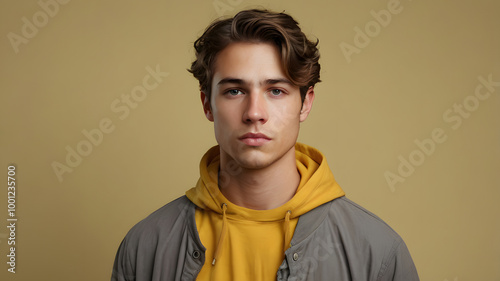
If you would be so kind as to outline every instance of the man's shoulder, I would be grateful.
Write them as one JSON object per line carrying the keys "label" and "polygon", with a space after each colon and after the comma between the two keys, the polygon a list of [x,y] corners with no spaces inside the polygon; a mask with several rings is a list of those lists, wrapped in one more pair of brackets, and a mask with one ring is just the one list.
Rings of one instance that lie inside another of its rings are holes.
{"label": "man's shoulder", "polygon": [[320,206],[301,216],[296,229],[295,238],[296,243],[302,240],[312,237],[311,234],[323,236],[334,236],[338,241],[351,242],[355,245],[375,245],[387,247],[397,246],[403,239],[386,223],[378,216],[352,201],[344,196],[342,196]]}
{"label": "man's shoulder", "polygon": [[376,215],[345,197],[339,197],[312,210],[300,217],[292,241],[293,248],[288,251],[288,255],[299,252],[310,259],[314,260],[324,276],[351,276],[351,280],[418,280],[418,275],[408,250],[402,238],[386,223]]}
{"label": "man's shoulder", "polygon": [[159,238],[165,236],[169,236],[171,232],[186,224],[190,223],[190,217],[194,217],[194,213],[195,205],[185,196],[181,196],[158,209],[140,221],[130,229],[125,238],[128,240],[137,240],[146,237],[149,239],[154,238]]}
{"label": "man's shoulder", "polygon": [[382,219],[370,211],[347,198],[344,196],[332,201],[329,210],[329,217],[331,222],[340,229],[338,230],[351,234],[368,242],[380,243],[384,241],[388,243],[398,243],[402,241],[402,239],[398,233]]}
{"label": "man's shoulder", "polygon": [[377,280],[419,280],[417,272],[406,244],[398,233],[384,221],[376,215],[345,197],[332,201],[329,211],[329,221],[339,229],[338,237],[344,242],[342,246],[352,262],[355,261],[360,265],[369,265],[374,268],[377,268],[376,272]]}
{"label": "man's shoulder", "polygon": [[196,228],[194,216],[195,210],[195,206],[186,196],[182,196],[158,209],[139,222],[130,229],[121,243],[116,255],[112,280],[152,280],[152,276],[160,271],[164,274],[170,274],[166,279],[170,279],[172,271],[174,275],[179,262],[178,257],[182,256],[183,249],[181,245],[184,240],[186,231],[190,229]]}
{"label": "man's shoulder", "polygon": [[400,238],[400,236],[382,219],[370,211],[344,196],[331,202],[330,211],[331,218],[336,222],[343,224],[347,227],[370,230],[370,234],[377,232],[381,232],[394,238]]}

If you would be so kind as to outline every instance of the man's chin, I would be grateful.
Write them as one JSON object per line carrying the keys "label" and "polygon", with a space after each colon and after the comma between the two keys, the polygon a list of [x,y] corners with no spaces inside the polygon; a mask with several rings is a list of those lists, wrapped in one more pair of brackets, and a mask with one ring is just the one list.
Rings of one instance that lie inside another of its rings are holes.
{"label": "man's chin", "polygon": [[263,169],[267,167],[271,164],[272,161],[270,161],[269,156],[264,153],[260,151],[251,151],[253,152],[239,154],[238,157],[234,158],[236,163],[241,167],[245,169],[252,170],[256,170]]}

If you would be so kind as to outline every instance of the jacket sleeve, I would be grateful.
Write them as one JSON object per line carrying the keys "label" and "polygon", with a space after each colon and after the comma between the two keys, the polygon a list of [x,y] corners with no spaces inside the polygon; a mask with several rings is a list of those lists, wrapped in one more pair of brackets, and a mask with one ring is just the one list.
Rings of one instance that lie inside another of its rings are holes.
{"label": "jacket sleeve", "polygon": [[130,262],[130,258],[127,247],[126,237],[121,243],[118,249],[114,262],[112,274],[111,281],[135,281],[135,274],[134,263]]}
{"label": "jacket sleeve", "polygon": [[408,249],[405,243],[401,240],[399,244],[395,248],[390,258],[382,266],[381,270],[377,279],[379,281],[420,281],[417,271],[410,254]]}

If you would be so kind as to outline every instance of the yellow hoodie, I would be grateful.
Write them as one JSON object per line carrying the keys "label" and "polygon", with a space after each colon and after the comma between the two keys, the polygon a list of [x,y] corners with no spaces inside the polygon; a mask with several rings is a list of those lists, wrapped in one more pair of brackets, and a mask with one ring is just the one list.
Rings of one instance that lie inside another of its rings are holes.
{"label": "yellow hoodie", "polygon": [[219,281],[232,280],[275,280],[277,271],[283,260],[285,250],[289,247],[292,236],[300,216],[321,205],[345,194],[335,180],[322,153],[314,148],[300,143],[295,144],[297,169],[302,177],[294,197],[281,206],[270,210],[255,210],[242,207],[232,203],[218,190],[219,146],[212,147],[203,157],[200,163],[200,178],[195,187],[186,192],[187,197],[198,207],[195,213],[196,224],[201,241],[206,248],[206,260],[196,280],[215,280]]}

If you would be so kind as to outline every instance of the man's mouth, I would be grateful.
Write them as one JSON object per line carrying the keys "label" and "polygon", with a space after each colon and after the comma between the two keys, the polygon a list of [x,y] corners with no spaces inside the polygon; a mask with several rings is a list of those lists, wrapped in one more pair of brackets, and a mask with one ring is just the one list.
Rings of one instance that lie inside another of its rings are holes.
{"label": "man's mouth", "polygon": [[252,146],[261,146],[265,144],[271,140],[271,138],[261,133],[246,133],[238,139],[247,145]]}

